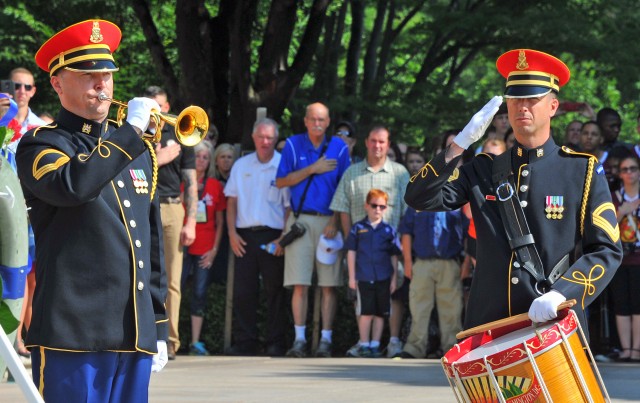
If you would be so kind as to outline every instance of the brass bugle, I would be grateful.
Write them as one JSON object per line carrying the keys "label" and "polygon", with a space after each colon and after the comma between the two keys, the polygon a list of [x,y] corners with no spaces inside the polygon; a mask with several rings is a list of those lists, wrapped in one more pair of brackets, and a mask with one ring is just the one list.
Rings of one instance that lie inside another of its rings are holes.
{"label": "brass bugle", "polygon": [[[181,111],[179,115],[168,114],[153,110],[151,112],[151,119],[155,124],[157,129],[155,134],[143,134],[144,138],[148,139],[154,143],[158,143],[161,138],[161,122],[169,124],[175,128],[175,134],[178,142],[186,146],[194,146],[204,139],[207,134],[209,126],[209,121],[208,116],[202,108],[192,105]],[[117,118],[118,124],[122,124],[126,114],[125,110],[128,104],[108,97],[104,92],[100,92],[97,98],[101,101],[107,101],[119,106],[117,114]]]}

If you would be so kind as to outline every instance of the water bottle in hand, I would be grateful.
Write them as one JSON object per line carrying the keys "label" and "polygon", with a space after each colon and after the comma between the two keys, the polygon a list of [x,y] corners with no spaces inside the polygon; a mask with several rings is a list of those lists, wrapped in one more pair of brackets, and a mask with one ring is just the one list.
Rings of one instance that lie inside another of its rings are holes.
{"label": "water bottle in hand", "polygon": [[277,246],[275,243],[271,242],[272,243],[264,244],[263,244],[260,246],[262,250],[264,250],[268,253],[274,255],[276,251],[277,247]]}

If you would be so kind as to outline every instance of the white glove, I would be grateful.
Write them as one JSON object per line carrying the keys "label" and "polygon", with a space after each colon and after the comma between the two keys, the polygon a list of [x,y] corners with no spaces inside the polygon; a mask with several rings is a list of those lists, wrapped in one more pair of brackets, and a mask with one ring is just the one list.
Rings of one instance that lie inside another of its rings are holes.
{"label": "white glove", "polygon": [[138,128],[144,133],[147,129],[150,122],[151,110],[155,109],[156,113],[160,111],[159,105],[155,100],[144,97],[136,97],[128,102],[127,122],[133,126]]}
{"label": "white glove", "polygon": [[567,299],[560,293],[554,290],[553,290],[535,299],[532,303],[528,313],[529,318],[534,322],[545,322],[553,319],[557,317],[557,310],[559,305]]}
{"label": "white glove", "polygon": [[498,110],[503,100],[502,96],[495,96],[478,112],[473,117],[460,133],[453,140],[456,144],[462,148],[466,149],[482,137]]}
{"label": "white glove", "polygon": [[151,371],[154,372],[160,372],[168,362],[167,345],[165,341],[159,340],[157,344],[158,353],[152,356],[152,362]]}

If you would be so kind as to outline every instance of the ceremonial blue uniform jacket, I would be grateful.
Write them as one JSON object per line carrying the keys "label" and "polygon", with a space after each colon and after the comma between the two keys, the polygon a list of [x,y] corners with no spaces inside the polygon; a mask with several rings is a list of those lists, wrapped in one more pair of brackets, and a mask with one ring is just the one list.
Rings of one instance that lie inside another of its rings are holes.
{"label": "ceremonial blue uniform jacket", "polygon": [[[550,287],[570,299],[576,299],[577,304],[574,308],[585,328],[584,310],[605,288],[620,264],[622,253],[616,214],[602,169],[594,157],[574,152],[566,147],[559,148],[550,137],[545,144],[535,149],[527,149],[516,143],[509,151],[517,191],[547,277],[553,268],[565,255],[569,255],[570,265],[564,274]],[[477,260],[465,320],[465,329],[529,311],[531,301],[539,296],[534,287],[536,282],[530,274],[516,264],[497,205],[496,192],[492,183],[493,155],[481,154],[460,168],[456,168],[459,157],[446,164],[444,151],[427,164],[410,180],[405,197],[406,202],[417,210],[444,211],[457,209],[470,201],[477,232]],[[564,207],[561,214],[550,214],[546,211],[551,201]]]}
{"label": "ceremonial blue uniform jacket", "polygon": [[153,165],[148,146],[128,123],[119,128],[106,120],[102,124],[76,116],[63,108],[54,123],[30,132],[22,138],[17,151],[18,170],[35,235],[36,251],[36,285],[33,303],[33,317],[26,342],[27,346],[41,346],[69,351],[139,351],[149,353],[157,352],[156,342],[167,338],[165,307],[166,286],[159,205],[156,195],[150,199],[153,183]]}

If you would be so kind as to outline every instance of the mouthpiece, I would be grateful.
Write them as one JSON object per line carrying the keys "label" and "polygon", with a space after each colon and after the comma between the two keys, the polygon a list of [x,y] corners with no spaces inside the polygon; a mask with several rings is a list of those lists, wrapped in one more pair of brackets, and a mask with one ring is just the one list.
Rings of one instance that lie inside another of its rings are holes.
{"label": "mouthpiece", "polygon": [[97,97],[100,101],[111,101],[111,97],[110,99],[104,92],[100,92]]}

